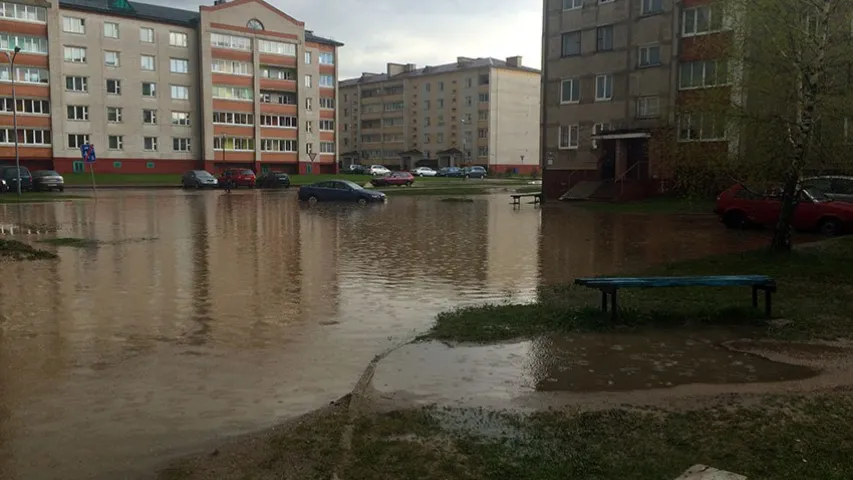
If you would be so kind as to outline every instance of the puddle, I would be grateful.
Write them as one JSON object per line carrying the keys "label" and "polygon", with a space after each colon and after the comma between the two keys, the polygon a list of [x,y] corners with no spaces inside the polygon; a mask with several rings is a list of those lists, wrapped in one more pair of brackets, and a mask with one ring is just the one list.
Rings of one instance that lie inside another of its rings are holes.
{"label": "puddle", "polygon": [[819,369],[772,361],[758,355],[730,350],[724,346],[725,337],[715,334],[656,333],[652,335],[583,334],[545,337],[535,340],[500,345],[451,347],[435,342],[412,344],[395,351],[378,365],[373,382],[374,388],[382,394],[400,392],[429,401],[451,400],[507,400],[537,392],[619,392],[669,388],[691,384],[732,384],[791,381],[813,377],[819,373]]}

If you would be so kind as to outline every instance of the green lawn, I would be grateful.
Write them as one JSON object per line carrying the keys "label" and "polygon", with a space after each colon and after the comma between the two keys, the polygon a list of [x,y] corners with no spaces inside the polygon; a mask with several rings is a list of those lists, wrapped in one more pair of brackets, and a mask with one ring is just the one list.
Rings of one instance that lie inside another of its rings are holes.
{"label": "green lawn", "polygon": [[678,214],[695,214],[697,213],[712,214],[714,206],[714,200],[692,199],[665,197],[661,197],[645,200],[626,202],[610,202],[582,201],[574,202],[574,205],[593,211],[624,213]]}
{"label": "green lawn", "polygon": [[775,277],[780,289],[774,297],[774,316],[788,321],[783,327],[765,322],[762,310],[751,308],[749,288],[688,288],[626,289],[620,291],[620,322],[615,326],[608,315],[599,311],[600,295],[597,291],[571,286],[559,286],[543,289],[539,302],[527,305],[490,305],[463,308],[441,314],[428,337],[451,341],[490,342],[537,335],[548,332],[680,327],[705,324],[749,324],[764,328],[767,335],[779,338],[824,338],[849,337],[853,331],[853,311],[847,301],[853,289],[853,238],[840,238],[820,244],[802,247],[789,254],[774,254],[764,250],[676,263],[651,269],[644,274],[664,275],[766,274]]}
{"label": "green lawn", "polygon": [[[172,185],[179,186],[181,181],[181,175],[177,174],[99,174],[94,174],[96,185],[125,185],[129,186],[162,185]],[[70,173],[63,175],[66,185],[91,185],[92,178],[90,173]]]}
{"label": "green lawn", "polygon": [[83,196],[67,195],[63,193],[41,192],[23,192],[20,197],[14,192],[9,192],[0,194],[0,204],[29,203],[41,203],[58,202],[79,199],[85,199],[88,198]]}

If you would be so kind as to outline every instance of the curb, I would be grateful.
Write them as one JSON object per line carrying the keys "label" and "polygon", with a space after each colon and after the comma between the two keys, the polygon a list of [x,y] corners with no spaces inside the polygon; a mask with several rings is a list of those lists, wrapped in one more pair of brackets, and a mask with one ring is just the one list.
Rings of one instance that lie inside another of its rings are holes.
{"label": "curb", "polygon": [[[110,190],[131,189],[180,189],[181,185],[165,184],[145,184],[141,185],[96,185],[97,190],[105,190],[112,189]],[[93,189],[91,185],[69,185],[67,184],[63,187],[67,190],[81,190],[85,189],[89,190]]]}

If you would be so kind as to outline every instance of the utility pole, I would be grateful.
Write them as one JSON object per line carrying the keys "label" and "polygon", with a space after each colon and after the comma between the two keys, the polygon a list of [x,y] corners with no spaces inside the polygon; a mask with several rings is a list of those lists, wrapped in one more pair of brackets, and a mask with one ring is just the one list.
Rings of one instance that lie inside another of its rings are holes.
{"label": "utility pole", "polygon": [[3,51],[10,63],[10,75],[12,87],[13,115],[14,144],[15,150],[16,175],[17,195],[20,200],[21,190],[21,176],[20,167],[19,144],[18,132],[17,111],[16,86],[16,81],[15,62],[17,54],[21,51],[20,47],[16,45],[11,55],[8,51]]}

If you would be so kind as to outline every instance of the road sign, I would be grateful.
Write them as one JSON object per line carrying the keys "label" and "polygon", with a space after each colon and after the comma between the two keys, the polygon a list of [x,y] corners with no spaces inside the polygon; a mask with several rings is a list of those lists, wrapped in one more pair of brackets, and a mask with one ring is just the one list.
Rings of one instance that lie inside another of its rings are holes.
{"label": "road sign", "polygon": [[317,155],[315,152],[312,152],[308,154],[310,161],[313,163]]}
{"label": "road sign", "polygon": [[96,162],[96,153],[94,145],[88,144],[81,145],[81,155],[84,162],[88,164]]}

